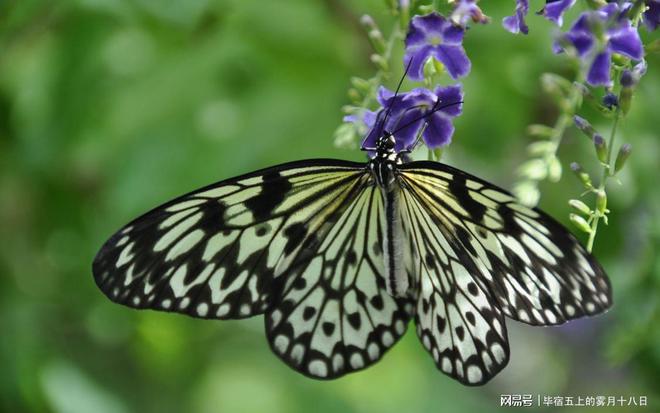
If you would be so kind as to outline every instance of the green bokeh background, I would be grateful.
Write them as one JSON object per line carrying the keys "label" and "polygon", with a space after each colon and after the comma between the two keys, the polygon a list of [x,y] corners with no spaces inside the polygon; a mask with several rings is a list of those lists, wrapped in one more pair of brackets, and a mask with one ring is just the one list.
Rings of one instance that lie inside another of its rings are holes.
{"label": "green bokeh background", "polygon": [[[618,142],[630,142],[635,149],[619,184],[610,186],[610,226],[601,226],[594,251],[613,281],[615,306],[607,315],[550,328],[535,328],[509,321],[511,356],[510,365],[486,386],[466,388],[439,372],[411,330],[381,361],[367,370],[330,382],[314,381],[292,371],[269,351],[260,317],[242,321],[203,321],[172,314],[132,310],[110,303],[94,285],[90,267],[95,252],[112,232],[142,212],[177,195],[220,179],[285,161],[318,157],[364,159],[362,153],[333,147],[332,135],[340,121],[350,76],[371,76],[370,45],[356,20],[367,11],[387,28],[391,21],[381,0],[271,1],[210,0],[166,1],[134,0],[4,1],[0,4],[0,410],[8,412],[336,412],[462,412],[498,410],[501,394],[648,396],[652,411],[660,409],[660,274],[658,209],[660,76],[658,55],[648,57],[650,70],[640,86]],[[464,115],[456,120],[457,131],[445,161],[510,189],[515,181],[515,168],[525,160],[526,126],[531,123],[552,123],[557,111],[539,86],[539,75],[545,71],[568,73],[565,60],[550,53],[552,26],[531,13],[529,36],[511,36],[498,23],[514,7],[512,2],[482,2],[494,24],[471,28],[465,44],[474,68],[465,81]],[[542,183],[542,208],[567,223],[567,199],[582,192],[578,181],[567,172],[557,184]],[[592,172],[598,168],[589,142],[571,129],[559,153],[565,168],[576,159]],[[593,109],[581,112],[605,131],[611,123]],[[532,0],[532,10],[540,9],[543,2]],[[562,412],[581,411],[564,406]]]}

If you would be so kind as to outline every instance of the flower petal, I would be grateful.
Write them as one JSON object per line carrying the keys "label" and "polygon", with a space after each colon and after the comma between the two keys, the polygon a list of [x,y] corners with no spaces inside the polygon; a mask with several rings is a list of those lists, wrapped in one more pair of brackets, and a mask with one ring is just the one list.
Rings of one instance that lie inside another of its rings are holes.
{"label": "flower petal", "polygon": [[460,115],[462,112],[462,103],[463,95],[461,84],[457,84],[446,87],[438,87],[435,92],[438,99],[440,99],[439,107],[442,107],[441,112],[453,117]]}
{"label": "flower petal", "polygon": [[441,37],[443,32],[447,27],[451,27],[453,25],[441,15],[434,12],[426,15],[413,17],[410,24],[408,34],[406,38],[406,46],[413,46],[408,42],[419,44],[426,42],[429,36],[433,36],[433,35]]}
{"label": "flower petal", "polygon": [[520,29],[520,24],[516,13],[514,15],[503,18],[502,23],[503,27],[508,31],[515,34],[519,33]]}
{"label": "flower petal", "polygon": [[459,0],[455,2],[455,6],[449,18],[454,25],[465,27],[470,19],[471,20],[476,23],[485,24],[489,22],[489,18],[484,14],[477,4],[475,0]]}
{"label": "flower petal", "polygon": [[654,31],[660,24],[660,0],[651,0],[647,2],[647,10],[643,14],[643,21],[645,25],[649,31]]}
{"label": "flower petal", "polygon": [[528,0],[516,0],[516,6],[515,13],[511,16],[505,17],[502,21],[503,27],[508,31],[515,34],[520,32],[524,34],[528,34],[528,27],[525,22],[525,16],[527,15],[529,7]]}
{"label": "flower petal", "polygon": [[587,31],[570,31],[565,34],[565,39],[569,41],[575,48],[579,56],[583,57],[590,52],[595,42],[594,35]]}
{"label": "flower petal", "polygon": [[456,45],[460,45],[463,41],[464,33],[464,29],[459,26],[450,25],[446,25],[448,26],[443,30],[442,36],[443,44]]}
{"label": "flower petal", "polygon": [[424,122],[422,111],[416,108],[411,108],[403,112],[395,119],[393,119],[392,128],[394,130],[390,131],[396,139],[395,150],[397,152],[408,148],[414,144],[420,129]]}
{"label": "flower petal", "polygon": [[609,50],[605,50],[597,55],[594,59],[587,75],[587,82],[594,86],[600,85],[609,86],[611,85],[610,73],[611,59],[611,54]]}
{"label": "flower petal", "polygon": [[388,105],[388,101],[394,96],[394,92],[388,89],[383,86],[380,86],[378,90],[378,98],[377,96],[378,101],[381,105],[381,106],[385,107]]}
{"label": "flower petal", "polygon": [[622,21],[621,27],[610,32],[609,46],[612,51],[626,56],[636,60],[643,58],[643,46],[637,30],[631,26],[629,20]]}
{"label": "flower petal", "polygon": [[420,81],[424,79],[423,69],[426,62],[431,55],[432,46],[427,45],[410,49],[407,49],[404,57],[404,64],[410,64],[408,72],[409,78],[416,81]]}
{"label": "flower petal", "polygon": [[427,146],[432,149],[447,145],[451,142],[451,138],[455,129],[449,116],[441,111],[438,111],[429,116],[428,125],[423,133],[423,139]]}
{"label": "flower petal", "polygon": [[561,26],[563,25],[563,15],[568,9],[574,5],[576,0],[547,0],[544,8],[541,13],[545,18],[555,23],[556,25]]}
{"label": "flower petal", "polygon": [[431,48],[431,52],[445,67],[449,75],[454,79],[467,75],[470,71],[471,67],[471,63],[466,54],[462,46],[442,45]]}

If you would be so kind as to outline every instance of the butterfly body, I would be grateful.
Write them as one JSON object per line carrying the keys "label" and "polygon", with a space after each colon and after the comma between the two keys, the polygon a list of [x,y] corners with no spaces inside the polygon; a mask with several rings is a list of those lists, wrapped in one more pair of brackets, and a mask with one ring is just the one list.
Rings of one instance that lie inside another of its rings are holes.
{"label": "butterfly body", "polygon": [[467,385],[484,384],[508,363],[509,351],[504,316],[533,325],[555,325],[577,317],[601,313],[611,306],[610,284],[599,264],[562,225],[541,211],[520,205],[509,193],[485,181],[443,164],[429,161],[403,162],[403,154],[394,152],[394,137],[385,133],[367,164],[328,159],[306,160],[279,165],[204,187],[157,207],[123,227],[104,244],[93,262],[95,283],[112,300],[131,307],[178,312],[201,318],[224,319],[243,318],[263,313],[267,337],[273,352],[295,370],[314,378],[332,379],[374,364],[404,334],[409,321],[414,319],[417,334],[441,371]]}

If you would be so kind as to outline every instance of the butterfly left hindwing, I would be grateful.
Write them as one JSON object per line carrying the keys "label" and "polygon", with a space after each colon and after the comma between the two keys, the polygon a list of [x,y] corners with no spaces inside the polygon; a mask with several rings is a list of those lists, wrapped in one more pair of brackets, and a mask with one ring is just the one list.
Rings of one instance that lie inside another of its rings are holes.
{"label": "butterfly left hindwing", "polygon": [[411,312],[411,305],[407,299],[395,298],[386,293],[383,252],[380,243],[384,218],[382,196],[379,189],[365,182],[363,188],[347,200],[348,206],[342,213],[327,218],[331,225],[330,229],[316,236],[314,252],[292,265],[289,285],[283,291],[281,302],[268,311],[265,316],[267,334],[271,347],[287,364],[305,374],[316,378],[329,379],[364,368],[379,360],[388,349],[405,333]]}

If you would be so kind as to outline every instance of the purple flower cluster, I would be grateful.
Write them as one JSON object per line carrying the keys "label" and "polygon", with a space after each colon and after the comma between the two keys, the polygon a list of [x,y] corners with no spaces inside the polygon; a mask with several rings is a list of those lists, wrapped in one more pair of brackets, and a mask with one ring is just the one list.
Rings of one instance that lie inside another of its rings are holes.
{"label": "purple flower cluster", "polygon": [[[375,147],[378,139],[385,133],[393,134],[396,140],[395,151],[412,150],[419,138],[428,148],[438,148],[449,144],[455,129],[452,123],[453,118],[462,113],[463,90],[460,84],[444,87],[438,86],[433,90],[420,87],[404,92],[394,93],[383,86],[379,88],[377,99],[380,107],[377,111],[363,109],[357,114],[346,116],[343,120],[359,125],[366,126],[369,131],[363,141],[362,146],[368,148]],[[471,19],[476,22],[485,22],[487,19],[476,5],[474,0],[463,0],[457,4],[451,20],[437,13],[432,13],[422,16],[415,16],[411,21],[405,41],[405,51],[404,62],[407,67],[407,74],[410,79],[419,81],[424,80],[424,66],[429,59],[435,59],[442,64],[449,76],[454,79],[467,75],[472,67],[462,45],[467,20]]]}
{"label": "purple flower cluster", "polygon": [[[397,151],[410,149],[420,137],[429,148],[436,148],[448,145],[455,130],[451,120],[462,113],[463,88],[457,85],[432,89],[419,88],[396,94],[381,86],[378,93],[379,110],[373,111],[363,108],[344,119],[348,122],[365,125],[369,130],[363,142],[363,147],[374,147],[378,138],[384,133],[395,134]],[[569,48],[574,50],[578,56],[588,67],[586,79],[589,84],[596,86],[603,85],[608,87],[612,86],[611,73],[612,55],[617,54],[641,62],[637,67],[645,67],[643,59],[644,51],[637,29],[632,23],[629,13],[634,6],[630,1],[612,1],[595,10],[590,10],[580,14],[568,31],[562,34],[552,47],[558,54]],[[405,41],[404,63],[407,67],[407,74],[410,79],[417,81],[425,80],[424,67],[430,59],[440,63],[450,77],[456,79],[466,76],[471,71],[471,63],[463,47],[463,41],[468,22],[485,23],[490,21],[477,4],[477,0],[455,0],[453,10],[448,18],[436,12],[414,17],[410,23]],[[529,30],[525,20],[529,11],[529,0],[516,0],[515,13],[503,19],[502,24],[510,32],[527,34]],[[576,0],[546,0],[545,7],[537,13],[557,25],[562,27],[564,14],[576,4]],[[642,20],[649,30],[655,30],[660,23],[660,0],[644,0],[643,9],[639,9],[640,3],[635,6],[642,15]],[[643,74],[643,70],[630,71],[626,78],[632,85]]]}
{"label": "purple flower cluster", "polygon": [[555,52],[562,52],[567,45],[575,49],[579,57],[589,65],[586,79],[588,83],[595,86],[600,85],[611,86],[612,82],[610,75],[611,62],[613,53],[619,54],[635,60],[641,60],[644,54],[642,44],[637,30],[626,15],[630,7],[630,3],[620,6],[615,3],[610,3],[597,10],[584,12],[580,15],[569,30],[558,39],[554,46]]}

